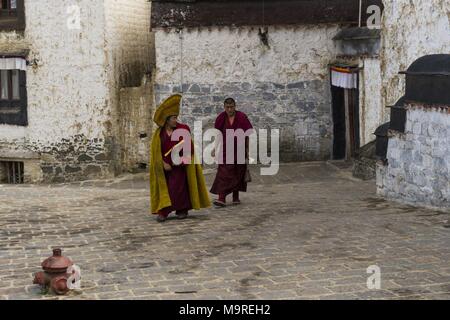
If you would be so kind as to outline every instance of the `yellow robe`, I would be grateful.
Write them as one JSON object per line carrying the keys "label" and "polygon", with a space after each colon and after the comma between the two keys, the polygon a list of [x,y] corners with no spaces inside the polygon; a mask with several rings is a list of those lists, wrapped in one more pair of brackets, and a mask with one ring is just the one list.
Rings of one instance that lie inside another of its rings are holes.
{"label": "yellow robe", "polygon": [[[158,128],[153,135],[152,139],[150,159],[150,185],[151,207],[151,214],[157,214],[162,209],[171,206],[171,202],[165,177],[162,158],[160,133],[162,128]],[[198,210],[202,208],[207,208],[211,206],[211,203],[207,189],[201,165],[192,163],[186,166],[186,170],[188,182],[189,192],[191,202],[193,210]]]}

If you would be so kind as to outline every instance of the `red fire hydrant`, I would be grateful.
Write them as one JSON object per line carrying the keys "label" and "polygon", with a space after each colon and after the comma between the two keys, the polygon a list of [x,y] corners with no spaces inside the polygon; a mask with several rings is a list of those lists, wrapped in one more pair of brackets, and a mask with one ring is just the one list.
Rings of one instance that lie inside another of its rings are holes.
{"label": "red fire hydrant", "polygon": [[50,288],[52,292],[58,295],[66,294],[69,290],[67,283],[67,279],[72,275],[66,272],[68,268],[74,264],[69,258],[61,256],[62,250],[58,248],[53,250],[53,255],[42,262],[42,267],[45,272],[36,272],[34,279],[33,284],[38,284],[46,288]]}

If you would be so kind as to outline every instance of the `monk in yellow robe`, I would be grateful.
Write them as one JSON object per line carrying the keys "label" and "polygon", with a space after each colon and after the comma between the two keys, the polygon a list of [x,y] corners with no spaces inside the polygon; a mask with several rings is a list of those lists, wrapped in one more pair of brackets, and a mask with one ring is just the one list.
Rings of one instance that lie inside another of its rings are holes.
{"label": "monk in yellow robe", "polygon": [[[181,95],[176,94],[170,97],[161,104],[156,111],[153,120],[158,126],[152,138],[150,161],[150,180],[151,202],[151,213],[157,215],[157,222],[164,222],[171,212],[175,211],[178,218],[183,219],[187,218],[189,210],[196,209],[207,208],[211,205],[203,174],[201,165],[194,163],[193,143],[190,134],[190,128],[186,125],[178,122],[178,117],[180,109]],[[191,144],[191,154],[187,156],[183,155],[183,161],[176,165],[172,160],[172,152],[180,152],[176,147],[184,143]],[[172,139],[173,134],[177,129],[182,129],[189,133],[189,141],[184,141],[182,136],[177,139]]]}

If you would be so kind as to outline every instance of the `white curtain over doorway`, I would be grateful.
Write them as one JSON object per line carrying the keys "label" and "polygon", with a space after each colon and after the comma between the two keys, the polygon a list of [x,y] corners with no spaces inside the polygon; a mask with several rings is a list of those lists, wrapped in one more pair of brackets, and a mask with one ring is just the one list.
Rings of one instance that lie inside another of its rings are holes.
{"label": "white curtain over doorway", "polygon": [[23,58],[18,57],[15,57],[11,58],[0,58],[0,70],[19,70],[26,71],[26,60]]}

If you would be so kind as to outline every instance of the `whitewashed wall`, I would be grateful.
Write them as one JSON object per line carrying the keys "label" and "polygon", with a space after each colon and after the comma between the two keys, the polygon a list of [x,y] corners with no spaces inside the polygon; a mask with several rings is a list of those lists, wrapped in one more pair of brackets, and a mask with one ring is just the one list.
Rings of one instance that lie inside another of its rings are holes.
{"label": "whitewashed wall", "polygon": [[404,71],[417,59],[424,55],[450,52],[450,27],[449,23],[450,1],[446,0],[384,0],[385,9],[383,15],[381,36],[382,44],[380,58],[361,58],[362,71],[360,81],[360,119],[361,145],[365,145],[376,138],[373,133],[378,126],[388,121],[390,110],[385,107],[394,104],[404,94],[405,76],[398,73]]}
{"label": "whitewashed wall", "polygon": [[384,0],[385,9],[382,27],[382,34],[383,46],[381,55],[382,71],[383,101],[385,105],[390,105],[396,102],[402,95],[404,91],[405,81],[405,76],[397,73],[406,70],[415,60],[425,55],[446,53],[450,53],[450,0]]}
{"label": "whitewashed wall", "polygon": [[[18,47],[30,49],[29,61],[37,58],[38,64],[37,68],[28,67],[27,76],[29,127],[21,127],[0,125],[0,136],[2,140],[13,138],[23,139],[41,145],[46,145],[59,142],[63,138],[69,138],[77,134],[82,134],[89,138],[97,138],[102,137],[102,122],[106,120],[106,101],[108,94],[106,88],[106,75],[104,71],[104,13],[101,6],[91,7],[90,0],[78,1],[76,3],[82,7],[80,30],[69,30],[66,23],[68,16],[66,11],[67,7],[75,3],[70,0],[61,0],[57,2],[50,0],[25,0],[26,14],[26,31],[24,37],[15,34],[15,32],[1,34],[2,49],[8,46],[11,51]],[[3,38],[16,38],[6,45]]]}
{"label": "whitewashed wall", "polygon": [[[56,182],[94,177],[107,177],[121,170],[121,144],[123,140],[120,119],[119,94],[120,87],[129,83],[139,86],[143,75],[148,70],[150,44],[147,40],[150,33],[150,4],[145,0],[120,1],[116,0],[95,1],[91,0],[25,0],[26,29],[24,34],[13,32],[0,32],[0,52],[7,53],[29,50],[28,60],[37,62],[36,66],[29,66],[27,70],[28,105],[28,117],[29,125],[25,127],[6,125],[0,125],[0,159],[7,149],[15,149],[19,152],[34,151],[39,157],[45,180]],[[67,23],[74,13],[68,13],[68,8],[75,5],[80,8],[80,29],[69,29]]]}
{"label": "whitewashed wall", "polygon": [[[449,138],[450,119],[447,107],[443,108],[425,108],[419,105],[409,105],[407,113],[406,133],[402,134],[393,132],[389,140],[388,155],[388,165],[377,165],[377,188],[379,194],[389,198],[409,203],[448,209],[450,204],[450,177]],[[385,10],[383,22],[383,45],[381,57],[382,83],[382,90],[383,105],[394,104],[405,92],[405,75],[399,75],[399,71],[405,71],[416,60],[424,55],[435,54],[450,54],[450,0],[397,0],[395,1],[385,1]]]}

